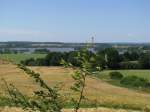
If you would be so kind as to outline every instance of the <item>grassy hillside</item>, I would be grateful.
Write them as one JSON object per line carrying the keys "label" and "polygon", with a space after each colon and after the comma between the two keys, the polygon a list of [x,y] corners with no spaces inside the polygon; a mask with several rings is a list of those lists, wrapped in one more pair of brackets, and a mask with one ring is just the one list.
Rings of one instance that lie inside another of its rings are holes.
{"label": "grassy hillside", "polygon": [[[93,103],[97,102],[98,104],[99,105],[107,107],[116,108],[121,108],[138,109],[142,109],[147,106],[150,106],[150,101],[149,103],[150,95],[150,94],[136,91],[125,88],[114,86],[107,83],[101,80],[96,78],[88,77],[87,81],[86,86],[85,96]],[[72,93],[69,89],[73,82],[72,78],[71,77],[72,70],[70,69],[65,69],[61,67],[32,67],[30,68],[42,74],[41,76],[49,85],[53,85],[60,82],[62,83],[62,92],[66,97],[67,100],[69,95],[74,96],[72,97],[77,97],[76,94]],[[2,63],[0,65],[0,78],[5,78],[8,83],[13,83],[20,90],[25,94],[31,96],[33,91],[38,89],[39,88],[31,78],[19,69],[14,65],[5,63],[6,64]],[[5,89],[6,89],[4,84],[1,80],[0,83],[0,95],[3,96],[5,95]]]}
{"label": "grassy hillside", "polygon": [[[140,81],[134,78],[135,80],[134,82],[133,80],[129,82],[131,83],[129,84],[124,84],[120,82],[128,77],[128,80],[126,80],[126,83],[128,83],[129,79],[128,75],[129,77],[130,75],[130,78],[135,76],[139,78],[143,78],[143,80],[146,79],[148,85],[149,82],[150,84],[150,70],[104,70],[106,71],[99,72],[96,74],[96,78],[97,77],[102,80],[108,83],[116,86],[121,87],[129,88],[133,90],[142,92],[146,92],[150,94],[150,88],[146,86],[143,86],[141,85],[145,83],[137,82],[136,81]],[[124,77],[121,81],[121,79],[119,80],[111,79],[110,74],[112,72],[120,72]],[[132,86],[136,83],[139,84],[139,87],[135,86]]]}
{"label": "grassy hillside", "polygon": [[108,79],[109,75],[110,72],[117,71],[123,74],[124,76],[133,75],[147,79],[150,81],[150,70],[106,70],[104,71],[99,73],[99,77],[104,79]]}
{"label": "grassy hillside", "polygon": [[25,54],[22,53],[18,54],[0,54],[0,58],[9,60],[15,62],[15,63],[19,63],[23,60],[25,60],[31,58],[42,58],[46,56],[46,54]]}

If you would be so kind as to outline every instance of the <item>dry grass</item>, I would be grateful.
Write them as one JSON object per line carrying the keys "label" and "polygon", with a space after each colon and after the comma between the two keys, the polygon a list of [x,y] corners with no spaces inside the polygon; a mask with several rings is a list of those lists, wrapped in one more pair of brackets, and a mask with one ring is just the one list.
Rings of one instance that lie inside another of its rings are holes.
{"label": "dry grass", "polygon": [[[146,93],[142,93],[132,90],[125,88],[114,86],[104,82],[100,80],[95,78],[91,78],[89,77],[86,82],[87,87],[86,88],[86,97],[87,97],[92,100],[95,100],[103,104],[107,104],[126,105],[131,105],[137,107],[144,107],[148,105],[150,105],[149,98],[150,100],[150,94]],[[58,67],[32,67],[32,69],[43,74],[42,77],[48,84],[52,84],[58,82],[63,82],[63,90],[67,93],[71,92],[68,89],[73,81],[70,75],[71,73],[71,71],[69,70],[65,70],[64,68]]]}
{"label": "dry grass", "polygon": [[[150,105],[149,98],[150,100],[150,94],[136,91],[125,88],[117,87],[104,82],[98,79],[88,77],[86,85],[87,85],[85,95],[91,100],[96,101],[102,104],[113,105],[127,105],[129,106],[143,108]],[[28,95],[32,95],[32,92],[40,87],[35,84],[35,83],[29,76],[24,73],[14,65],[6,63],[4,64],[1,63],[0,66],[0,78],[4,78],[9,83],[13,83],[19,90]],[[61,67],[32,67],[30,68],[42,74],[41,76],[49,85],[53,85],[57,83],[62,82],[62,92],[68,96],[68,94],[70,95],[71,93],[69,88],[73,82],[73,81],[70,75],[72,72],[73,71],[69,69],[65,69]],[[5,86],[1,80],[0,82],[0,91],[1,95],[4,95]],[[109,112],[115,112],[113,111],[108,111]],[[104,112],[108,112],[106,111],[104,111]],[[95,112],[97,111],[92,111]]]}
{"label": "dry grass", "polygon": [[[103,108],[99,108],[95,109],[91,108],[89,109],[81,109],[77,112],[140,112],[138,111],[125,110],[121,109],[111,109]],[[24,111],[20,108],[16,108],[4,107],[5,108],[1,108],[0,111],[1,112],[26,112],[28,111]],[[73,112],[73,110],[71,109],[64,109],[63,112]]]}

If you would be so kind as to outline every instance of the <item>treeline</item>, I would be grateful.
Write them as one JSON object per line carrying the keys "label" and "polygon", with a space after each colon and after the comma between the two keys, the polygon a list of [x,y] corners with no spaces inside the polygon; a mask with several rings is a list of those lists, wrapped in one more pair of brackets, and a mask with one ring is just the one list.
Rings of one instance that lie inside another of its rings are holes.
{"label": "treeline", "polygon": [[[150,53],[147,52],[145,53],[142,51],[138,49],[130,49],[122,54],[119,53],[116,49],[112,48],[106,48],[106,49],[99,51],[95,53],[94,53],[90,51],[84,51],[85,52],[88,54],[87,60],[91,62],[94,69],[94,67],[99,67],[102,69],[149,69],[150,67]],[[80,52],[81,56],[83,51],[71,51],[73,52],[63,52],[65,53],[57,52],[52,52],[48,53],[48,55],[44,58],[39,59],[35,59],[31,58],[21,62],[23,64],[29,66],[61,66],[61,63],[60,63],[62,59],[69,63],[70,63],[75,66],[81,66],[81,64],[78,60],[77,58],[78,56],[78,52]]]}
{"label": "treeline", "polygon": [[[63,52],[65,53],[59,52],[49,52],[45,58],[39,58],[37,59],[31,58],[24,61],[21,61],[22,64],[29,66],[61,66],[61,63],[60,63],[62,59],[65,60],[65,61],[70,63],[75,66],[79,66],[81,65],[79,60],[77,59],[79,52],[75,51],[70,51],[72,52]],[[94,57],[95,54],[89,51],[85,51],[88,55],[88,57],[86,57],[88,60],[89,62],[93,56]],[[82,57],[82,52],[81,55]]]}
{"label": "treeline", "polygon": [[11,50],[6,48],[3,50],[0,49],[0,54],[17,54],[19,52],[16,50]]}

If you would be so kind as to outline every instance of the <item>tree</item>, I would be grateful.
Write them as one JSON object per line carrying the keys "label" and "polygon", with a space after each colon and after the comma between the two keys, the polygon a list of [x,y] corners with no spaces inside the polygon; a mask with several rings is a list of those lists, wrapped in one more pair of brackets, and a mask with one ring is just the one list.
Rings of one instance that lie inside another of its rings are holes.
{"label": "tree", "polygon": [[52,52],[48,54],[45,58],[45,65],[48,66],[59,66],[60,64],[60,62],[63,56],[62,53],[58,52]]}
{"label": "tree", "polygon": [[140,54],[138,52],[134,51],[128,51],[123,54],[124,61],[137,61],[139,58]]}
{"label": "tree", "polygon": [[24,65],[31,66],[35,66],[36,64],[36,62],[34,58],[31,58],[24,61],[22,61],[20,62]]}
{"label": "tree", "polygon": [[149,69],[150,67],[150,53],[143,53],[140,58],[139,61],[140,64],[143,69]]}
{"label": "tree", "polygon": [[105,69],[106,65],[106,62],[104,56],[101,54],[97,53],[94,57],[93,60],[95,60],[91,62],[92,64],[92,66],[93,68],[100,67],[101,70]]}
{"label": "tree", "polygon": [[81,64],[77,58],[78,56],[78,51],[71,51],[73,52],[69,52],[68,59],[66,60],[67,62],[73,64],[71,65],[75,66],[79,67]]}
{"label": "tree", "polygon": [[46,65],[45,59],[43,58],[39,58],[35,60],[37,66],[42,66]]}
{"label": "tree", "polygon": [[118,69],[119,67],[120,58],[119,54],[117,50],[113,48],[107,48],[102,51],[98,53],[100,54],[98,55],[102,55],[104,57],[106,64],[107,67],[113,69]]}
{"label": "tree", "polygon": [[59,66],[62,58],[62,54],[57,52],[54,52],[52,56],[49,64],[53,66]]}

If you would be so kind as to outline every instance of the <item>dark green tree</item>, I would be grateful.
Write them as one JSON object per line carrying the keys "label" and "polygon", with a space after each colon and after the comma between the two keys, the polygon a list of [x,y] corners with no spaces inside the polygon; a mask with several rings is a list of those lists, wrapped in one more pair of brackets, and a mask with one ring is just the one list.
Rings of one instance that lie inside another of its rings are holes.
{"label": "dark green tree", "polygon": [[139,61],[140,64],[143,69],[149,69],[150,67],[150,53],[143,53],[140,58]]}
{"label": "dark green tree", "polygon": [[118,69],[119,68],[120,58],[119,54],[117,50],[113,48],[107,48],[102,51],[98,53],[100,54],[98,55],[102,55],[104,57],[106,64],[107,67],[111,69]]}

